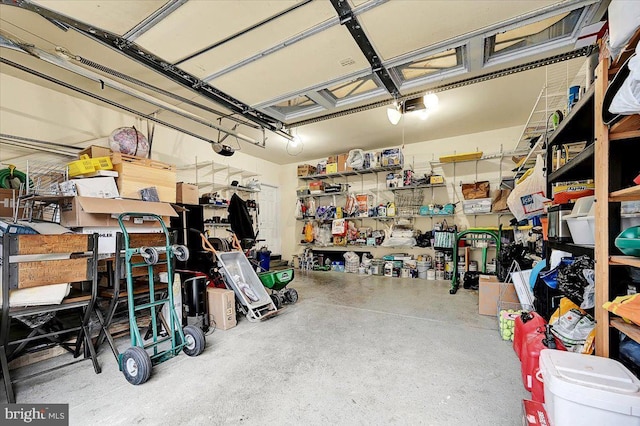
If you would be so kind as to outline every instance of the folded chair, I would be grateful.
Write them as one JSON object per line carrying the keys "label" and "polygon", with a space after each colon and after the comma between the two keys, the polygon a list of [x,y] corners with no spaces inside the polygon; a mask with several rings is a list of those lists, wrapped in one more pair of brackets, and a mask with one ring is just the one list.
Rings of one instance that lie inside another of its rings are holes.
{"label": "folded chair", "polygon": [[[91,338],[89,324],[96,300],[97,288],[98,235],[65,234],[61,235],[26,235],[4,234],[2,240],[2,314],[0,328],[0,361],[8,402],[15,403],[13,384],[87,359],[91,360],[96,374],[101,372]],[[48,348],[58,344],[74,356],[72,361],[15,380],[11,378],[8,362],[22,354]],[[41,287],[61,283],[71,283],[71,290],[60,304],[20,307],[10,307],[10,291]]]}

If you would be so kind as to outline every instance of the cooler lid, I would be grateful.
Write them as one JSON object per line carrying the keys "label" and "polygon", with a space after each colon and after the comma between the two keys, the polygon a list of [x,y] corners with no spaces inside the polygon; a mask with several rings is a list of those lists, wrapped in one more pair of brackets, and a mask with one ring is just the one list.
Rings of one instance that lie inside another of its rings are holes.
{"label": "cooler lid", "polygon": [[[546,354],[551,365],[551,373],[560,378],[579,385],[602,389],[611,392],[626,394],[631,394],[640,392],[640,385],[637,380],[623,365],[616,361],[608,358],[578,354],[574,353],[555,350]],[[550,366],[546,362],[545,366]]]}

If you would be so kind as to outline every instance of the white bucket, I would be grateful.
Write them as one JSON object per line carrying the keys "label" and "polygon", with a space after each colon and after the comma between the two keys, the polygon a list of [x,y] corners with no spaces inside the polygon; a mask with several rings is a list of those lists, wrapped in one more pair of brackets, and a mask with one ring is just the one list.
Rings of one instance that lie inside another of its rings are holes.
{"label": "white bucket", "polygon": [[428,269],[426,273],[426,279],[429,280],[435,280],[435,272],[437,272],[433,269]]}
{"label": "white bucket", "polygon": [[417,265],[418,278],[423,279],[427,279],[427,273],[429,269],[428,264],[429,266],[429,263],[425,261],[419,261],[418,260]]}

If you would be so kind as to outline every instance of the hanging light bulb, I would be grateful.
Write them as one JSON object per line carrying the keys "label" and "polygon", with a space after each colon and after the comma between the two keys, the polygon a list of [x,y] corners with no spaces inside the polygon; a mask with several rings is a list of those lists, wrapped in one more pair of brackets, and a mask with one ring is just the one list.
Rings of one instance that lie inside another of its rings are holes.
{"label": "hanging light bulb", "polygon": [[402,115],[400,111],[399,111],[397,107],[393,108],[387,108],[387,114],[388,118],[391,123],[391,124],[396,125],[398,124],[400,120]]}
{"label": "hanging light bulb", "polygon": [[439,97],[435,94],[432,93],[424,95],[423,100],[424,104],[427,109],[432,110],[438,107],[439,101]]}
{"label": "hanging light bulb", "polygon": [[302,143],[302,141],[299,135],[294,135],[291,141],[290,140],[290,144],[292,148],[296,148],[298,146]]}

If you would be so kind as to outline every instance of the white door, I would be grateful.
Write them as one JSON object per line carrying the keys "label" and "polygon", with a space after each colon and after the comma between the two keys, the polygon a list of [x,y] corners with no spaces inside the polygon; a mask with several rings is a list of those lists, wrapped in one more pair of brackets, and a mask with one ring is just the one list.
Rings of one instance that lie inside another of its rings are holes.
{"label": "white door", "polygon": [[279,215],[279,206],[280,196],[278,187],[261,184],[261,190],[258,194],[259,212],[258,218],[259,224],[259,232],[258,239],[265,241],[259,243],[255,246],[259,248],[265,244],[273,254],[281,254],[281,245]]}

